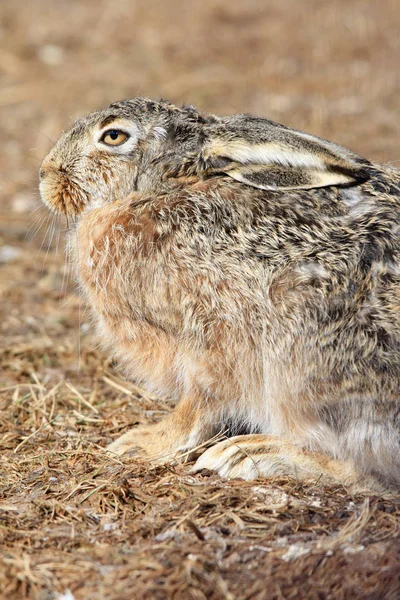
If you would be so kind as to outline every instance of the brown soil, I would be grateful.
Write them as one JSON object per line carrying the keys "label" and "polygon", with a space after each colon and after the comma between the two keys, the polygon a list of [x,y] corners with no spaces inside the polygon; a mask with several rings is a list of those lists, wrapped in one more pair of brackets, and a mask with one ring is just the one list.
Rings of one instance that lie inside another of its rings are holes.
{"label": "brown soil", "polygon": [[40,207],[36,186],[39,161],[72,118],[114,100],[139,94],[193,104],[215,113],[253,112],[329,138],[377,161],[397,161],[400,157],[399,9],[397,0],[335,0],[228,1],[84,0],[2,0],[0,7],[0,172],[0,296],[1,300],[0,379],[0,597],[6,599],[70,600],[97,599],[301,599],[396,599],[400,597],[400,497],[355,497],[342,487],[327,488],[317,483],[302,486],[285,480],[244,482],[222,480],[213,474],[190,475],[188,465],[156,469],[134,460],[111,460],[102,447],[128,425],[158,419],[171,408],[125,380],[97,349],[86,314],[64,265],[62,223],[53,230],[46,211]]}

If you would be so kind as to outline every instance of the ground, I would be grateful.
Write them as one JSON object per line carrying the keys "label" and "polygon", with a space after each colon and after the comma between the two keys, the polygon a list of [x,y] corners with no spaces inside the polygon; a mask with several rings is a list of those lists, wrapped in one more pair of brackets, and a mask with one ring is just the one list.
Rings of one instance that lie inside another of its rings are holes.
{"label": "ground", "polygon": [[160,418],[172,407],[124,380],[120,372],[97,347],[86,313],[64,261],[62,223],[52,224],[37,197],[37,171],[41,159],[71,118],[120,98],[142,95],[193,104],[216,113],[253,112],[337,141],[378,162],[396,162],[400,157],[399,9],[397,0],[381,2],[362,0],[200,1],[62,0],[2,0],[0,7],[0,171],[0,364],[0,597],[6,599],[64,600],[235,599],[396,599],[400,597],[400,497],[393,495],[376,496],[354,495],[341,486],[326,488],[320,481],[304,485],[288,480],[226,481],[209,472],[192,476],[188,464],[156,468],[132,459],[110,459],[102,448],[126,427]]}

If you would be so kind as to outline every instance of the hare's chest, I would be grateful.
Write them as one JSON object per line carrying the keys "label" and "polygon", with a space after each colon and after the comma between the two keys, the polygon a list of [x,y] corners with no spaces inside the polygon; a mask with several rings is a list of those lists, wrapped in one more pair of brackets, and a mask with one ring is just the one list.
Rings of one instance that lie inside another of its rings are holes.
{"label": "hare's chest", "polygon": [[69,242],[69,248],[80,286],[93,313],[114,329],[123,327],[122,323],[128,321],[132,324],[146,322],[172,333],[178,333],[183,323],[183,313],[179,310],[181,289],[179,285],[175,285],[174,267],[170,263],[168,252],[161,252],[150,244],[143,243],[143,236],[129,234],[121,227],[106,228],[97,223],[95,228],[82,227],[78,229],[77,235],[72,235]]}

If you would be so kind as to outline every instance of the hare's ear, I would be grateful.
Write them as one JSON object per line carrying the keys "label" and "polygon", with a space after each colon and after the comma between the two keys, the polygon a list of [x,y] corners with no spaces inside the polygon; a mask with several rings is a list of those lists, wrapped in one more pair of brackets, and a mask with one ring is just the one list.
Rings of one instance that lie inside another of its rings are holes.
{"label": "hare's ear", "polygon": [[355,184],[368,178],[365,168],[368,162],[342,147],[319,138],[296,130],[292,130],[273,122],[262,119],[254,119],[245,116],[242,123],[232,122],[230,128],[218,127],[211,131],[204,146],[202,156],[206,174],[224,173],[236,180],[261,189],[278,190],[309,189],[330,186]]}

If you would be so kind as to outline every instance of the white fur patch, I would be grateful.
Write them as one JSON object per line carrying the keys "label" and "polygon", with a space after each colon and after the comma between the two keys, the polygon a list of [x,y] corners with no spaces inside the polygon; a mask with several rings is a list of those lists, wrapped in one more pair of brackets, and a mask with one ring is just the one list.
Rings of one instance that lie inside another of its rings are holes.
{"label": "white fur patch", "polygon": [[349,216],[353,218],[357,218],[364,215],[376,211],[376,205],[375,201],[370,198],[366,198],[359,189],[355,188],[351,188],[353,189],[343,190],[342,195],[343,201],[345,205],[349,208],[349,213],[345,218]]}
{"label": "white fur patch", "polygon": [[155,126],[152,131],[153,135],[156,139],[163,139],[167,137],[167,130],[163,127],[159,126]]}
{"label": "white fur patch", "polygon": [[[278,165],[299,167],[304,166],[311,166],[315,168],[324,168],[324,163],[318,156],[305,151],[299,151],[293,150],[287,145],[275,143],[251,144],[238,141],[226,144],[224,153],[229,155],[232,159],[243,164],[278,164]],[[212,147],[210,151],[214,152],[218,149]]]}
{"label": "white fur patch", "polygon": [[351,208],[363,201],[364,197],[360,190],[356,188],[350,188],[352,189],[343,190],[342,194],[343,202],[350,208]]}
{"label": "white fur patch", "polygon": [[322,279],[329,278],[329,272],[321,265],[315,262],[304,262],[294,269],[294,271],[305,277],[313,278],[317,277]]}

